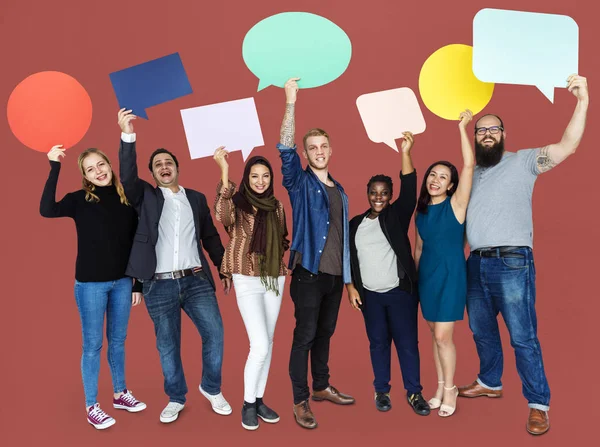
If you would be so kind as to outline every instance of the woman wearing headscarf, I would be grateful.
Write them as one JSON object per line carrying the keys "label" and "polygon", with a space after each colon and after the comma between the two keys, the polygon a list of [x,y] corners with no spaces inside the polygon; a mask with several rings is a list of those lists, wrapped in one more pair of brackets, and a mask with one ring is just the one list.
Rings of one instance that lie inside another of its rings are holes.
{"label": "woman wearing headscarf", "polygon": [[232,277],[238,306],[245,325],[250,343],[250,350],[244,372],[244,405],[242,411],[242,426],[249,430],[257,430],[259,416],[264,422],[273,423],[280,421],[278,414],[264,404],[263,399],[271,360],[274,332],[280,308],[287,269],[283,261],[284,252],[289,248],[284,208],[273,194],[273,171],[268,159],[258,156],[250,158],[246,164],[243,177],[237,192],[237,185],[229,180],[228,152],[221,146],[215,151],[214,158],[221,169],[222,176],[217,188],[217,195],[214,208],[217,220],[222,222],[230,237],[221,266],[221,274]]}

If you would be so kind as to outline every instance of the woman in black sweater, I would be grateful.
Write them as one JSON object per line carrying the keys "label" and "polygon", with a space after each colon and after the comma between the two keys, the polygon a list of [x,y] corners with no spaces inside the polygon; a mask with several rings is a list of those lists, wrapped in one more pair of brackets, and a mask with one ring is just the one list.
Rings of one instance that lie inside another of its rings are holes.
{"label": "woman in black sweater", "polygon": [[81,362],[81,367],[86,403],[87,421],[98,429],[105,429],[114,424],[115,420],[103,411],[97,402],[98,380],[105,313],[107,318],[108,359],[114,388],[113,408],[136,412],[145,409],[147,405],[135,399],[125,384],[125,356],[124,345],[131,306],[141,302],[141,293],[132,291],[132,279],[124,276],[137,224],[137,214],[127,201],[119,180],[113,174],[110,162],[104,153],[96,149],[88,149],[79,156],[78,163],[82,176],[83,189],[68,194],[57,203],[55,198],[58,178],[61,167],[60,158],[66,156],[60,144],[52,148],[48,154],[51,168],[40,203],[40,213],[44,218],[71,217],[76,223],[78,252],[76,262],[75,285],[75,296],[82,324],[83,351]]}

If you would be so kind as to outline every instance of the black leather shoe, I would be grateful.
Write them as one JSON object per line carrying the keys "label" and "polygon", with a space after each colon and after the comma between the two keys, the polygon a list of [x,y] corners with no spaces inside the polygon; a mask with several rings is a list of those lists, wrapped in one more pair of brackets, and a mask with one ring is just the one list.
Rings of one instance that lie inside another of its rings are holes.
{"label": "black leather shoe", "polygon": [[386,393],[376,392],[375,395],[375,403],[377,410],[384,412],[386,412],[390,410],[392,406],[391,401],[389,394],[390,393]]}
{"label": "black leather shoe", "polygon": [[407,400],[409,404],[413,409],[416,414],[425,416],[430,414],[430,408],[428,404],[425,400],[420,392],[415,394],[407,395]]}

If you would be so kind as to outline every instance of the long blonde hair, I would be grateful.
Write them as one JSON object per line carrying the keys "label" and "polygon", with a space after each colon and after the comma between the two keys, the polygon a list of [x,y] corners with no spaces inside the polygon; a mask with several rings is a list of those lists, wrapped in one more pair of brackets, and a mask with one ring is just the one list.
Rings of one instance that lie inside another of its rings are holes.
{"label": "long blonde hair", "polygon": [[112,183],[115,187],[120,198],[121,203],[128,206],[130,205],[125,195],[123,187],[118,178],[112,170],[112,166],[107,156],[101,151],[95,148],[89,148],[81,153],[78,158],[78,163],[82,176],[82,188],[86,191],[85,200],[89,202],[99,202],[100,198],[95,194],[93,192],[96,188],[94,184],[87,179],[84,171],[83,162],[89,155],[94,154],[98,155],[105,160],[108,165],[111,166],[112,176]]}

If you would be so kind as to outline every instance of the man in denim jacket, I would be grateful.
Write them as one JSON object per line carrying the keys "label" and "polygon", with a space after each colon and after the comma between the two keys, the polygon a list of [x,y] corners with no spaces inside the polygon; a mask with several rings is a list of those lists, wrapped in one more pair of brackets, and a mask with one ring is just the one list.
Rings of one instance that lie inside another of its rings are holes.
{"label": "man in denim jacket", "polygon": [[295,133],[295,103],[298,89],[297,78],[292,78],[285,84],[286,106],[278,147],[282,161],[283,185],[288,191],[293,210],[293,234],[289,267],[293,271],[290,292],[294,303],[296,324],[289,366],[294,398],[294,413],[298,424],[305,428],[316,428],[317,424],[308,402],[310,393],[307,380],[309,351],[311,359],[311,371],[313,379],[313,401],[327,400],[342,405],[355,403],[353,398],[340,392],[329,384],[329,370],[328,366],[330,339],[335,330],[344,284],[351,283],[349,244],[348,211],[348,199],[342,187],[328,174],[328,165],[332,152],[328,135],[323,129],[312,129],[304,136],[304,157],[308,162],[308,167],[303,169],[294,141]]}

